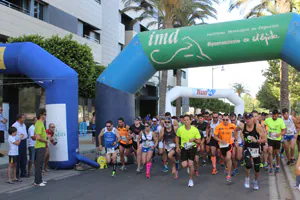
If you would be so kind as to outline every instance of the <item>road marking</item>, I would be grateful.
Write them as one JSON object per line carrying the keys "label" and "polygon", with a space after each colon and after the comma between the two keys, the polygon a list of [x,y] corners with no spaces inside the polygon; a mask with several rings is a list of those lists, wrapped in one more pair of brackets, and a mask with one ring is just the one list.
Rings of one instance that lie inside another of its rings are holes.
{"label": "road marking", "polygon": [[61,176],[57,178],[52,179],[54,180],[60,180],[70,177],[75,176],[81,174],[79,172],[75,172],[75,173],[64,175],[66,176]]}
{"label": "road marking", "polygon": [[33,183],[32,185],[22,187],[18,189],[16,189],[6,192],[8,194],[14,193],[24,190],[28,189],[32,187],[34,187]]}

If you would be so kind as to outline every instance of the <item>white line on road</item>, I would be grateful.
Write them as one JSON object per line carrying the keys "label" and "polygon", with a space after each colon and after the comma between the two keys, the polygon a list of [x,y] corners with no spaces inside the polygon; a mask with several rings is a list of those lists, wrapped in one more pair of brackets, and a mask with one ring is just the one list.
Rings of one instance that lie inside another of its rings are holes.
{"label": "white line on road", "polygon": [[31,185],[28,185],[30,186],[25,186],[21,188],[15,189],[11,191],[5,192],[8,194],[14,193],[24,190],[28,189],[35,186]]}
{"label": "white line on road", "polygon": [[59,180],[63,179],[74,176],[81,174],[79,172],[75,172],[77,173],[74,173],[63,176],[57,177],[59,178],[55,178],[52,180]]}

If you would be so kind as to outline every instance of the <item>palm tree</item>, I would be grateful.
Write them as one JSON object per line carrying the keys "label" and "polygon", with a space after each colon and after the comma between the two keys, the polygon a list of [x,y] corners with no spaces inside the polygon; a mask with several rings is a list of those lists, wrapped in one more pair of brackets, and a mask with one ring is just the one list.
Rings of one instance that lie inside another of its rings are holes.
{"label": "palm tree", "polygon": [[248,91],[245,86],[243,84],[239,83],[234,83],[232,87],[233,87],[233,90],[237,93],[240,98],[242,94],[248,94],[250,97],[249,93],[249,89]]}
{"label": "palm tree", "polygon": [[[158,29],[173,28],[175,24],[178,26],[184,26],[194,24],[192,23],[195,19],[199,19],[202,21],[210,16],[215,17],[216,10],[212,6],[212,2],[218,2],[218,0],[122,0],[125,7],[122,12],[133,11],[141,13],[140,16],[133,20],[132,24],[133,23],[147,19],[156,19],[149,22],[146,28],[157,26]],[[161,74],[161,78],[159,88],[159,115],[164,115],[165,111],[165,102],[167,89],[167,85],[168,71],[163,70]],[[177,85],[181,85],[181,70],[178,70],[176,75],[177,79]],[[177,109],[176,113],[180,115],[181,104],[181,100],[179,100]]]}
{"label": "palm tree", "polygon": [[[283,13],[290,12],[296,7],[299,7],[299,0],[294,0],[292,3],[292,0],[260,0],[259,4],[254,7],[250,10],[250,12],[245,15],[245,18],[258,17],[273,14]],[[289,75],[288,70],[288,64],[285,62],[281,60],[280,65],[280,109],[287,108],[289,108],[289,90],[288,86],[289,84],[288,79]],[[234,0],[236,1],[232,2],[229,9],[230,11],[236,8],[243,7],[242,10],[243,12],[247,6],[250,2],[255,2],[252,0]]]}

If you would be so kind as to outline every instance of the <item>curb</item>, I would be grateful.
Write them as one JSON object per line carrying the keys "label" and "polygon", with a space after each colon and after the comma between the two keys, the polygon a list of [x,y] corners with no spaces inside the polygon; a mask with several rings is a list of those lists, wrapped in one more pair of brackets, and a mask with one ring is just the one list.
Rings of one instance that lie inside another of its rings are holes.
{"label": "curb", "polygon": [[[296,200],[297,198],[296,197],[298,196],[299,197],[299,193],[297,194],[297,191],[293,189],[293,184],[295,184],[295,181],[293,177],[292,176],[291,172],[289,168],[286,164],[285,165],[281,159],[281,166],[284,166],[282,167],[285,177],[287,178],[289,186],[288,188],[290,192],[291,196],[292,194],[292,199]],[[300,198],[299,198],[298,199],[300,199]]]}

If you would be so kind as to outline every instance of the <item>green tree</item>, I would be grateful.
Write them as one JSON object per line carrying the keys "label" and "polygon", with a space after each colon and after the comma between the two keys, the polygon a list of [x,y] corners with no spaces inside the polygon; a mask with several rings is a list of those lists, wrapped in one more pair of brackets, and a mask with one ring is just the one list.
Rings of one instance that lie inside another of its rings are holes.
{"label": "green tree", "polygon": [[[274,14],[290,12],[291,11],[298,6],[299,6],[298,0],[294,1],[290,0],[260,0],[257,5],[251,8],[250,12],[245,15],[245,18],[257,17]],[[287,63],[281,60],[280,63],[280,97],[280,109],[287,108],[289,107],[289,67]],[[246,11],[245,10],[248,6],[250,2],[254,2],[251,0],[236,0],[231,2],[230,9],[228,10],[234,10],[232,9],[243,7],[242,11]]]}
{"label": "green tree", "polygon": [[[210,16],[214,17],[216,10],[212,7],[212,3],[218,0],[121,0],[125,3],[125,7],[122,12],[133,11],[141,13],[137,18],[133,20],[133,23],[147,19],[155,19],[148,23],[147,27],[156,26],[160,29],[169,28],[173,28],[175,24],[178,26],[184,26],[189,25],[194,23],[195,19],[199,19],[203,21],[206,18]],[[159,115],[164,115],[165,111],[165,103],[167,88],[167,81],[168,71],[162,71],[161,78],[159,86],[159,95],[160,93],[159,102]],[[181,85],[181,70],[177,70],[177,85]],[[181,102],[182,101],[178,100],[177,105],[177,114],[180,114],[179,111],[181,107]]]}
{"label": "green tree", "polygon": [[[279,88],[273,87],[268,82],[267,80],[266,80],[261,87],[257,94],[257,99],[258,99],[260,103],[260,107],[270,110],[277,109],[277,111],[280,107],[279,96]],[[277,95],[276,97],[276,93],[278,93]]]}
{"label": "green tree", "polygon": [[207,109],[211,111],[223,112],[230,113],[234,112],[234,106],[230,105],[229,103],[225,103],[224,101],[216,99],[207,99],[191,98],[190,101],[190,107],[194,107],[195,109],[199,108],[203,109]]}
{"label": "green tree", "polygon": [[[96,66],[91,51],[90,47],[85,44],[83,45],[72,39],[72,35],[68,35],[62,38],[56,35],[49,38],[44,37],[39,35],[25,35],[18,37],[12,37],[8,39],[8,43],[23,42],[32,42],[40,46],[47,51],[75,70],[78,74],[79,91],[79,95],[84,98],[93,98],[95,94],[95,86],[96,80],[101,72],[103,71],[104,67],[100,66]],[[45,91],[43,88],[41,91],[41,97],[40,106],[44,108],[45,102]],[[26,87],[32,86],[32,84],[23,85]],[[20,80],[11,80],[15,82],[20,82]],[[39,85],[33,84],[37,87]]]}
{"label": "green tree", "polygon": [[245,88],[247,87],[240,83],[234,83],[232,87],[234,91],[239,95],[237,96],[241,97],[242,94],[247,94],[250,92]]}

